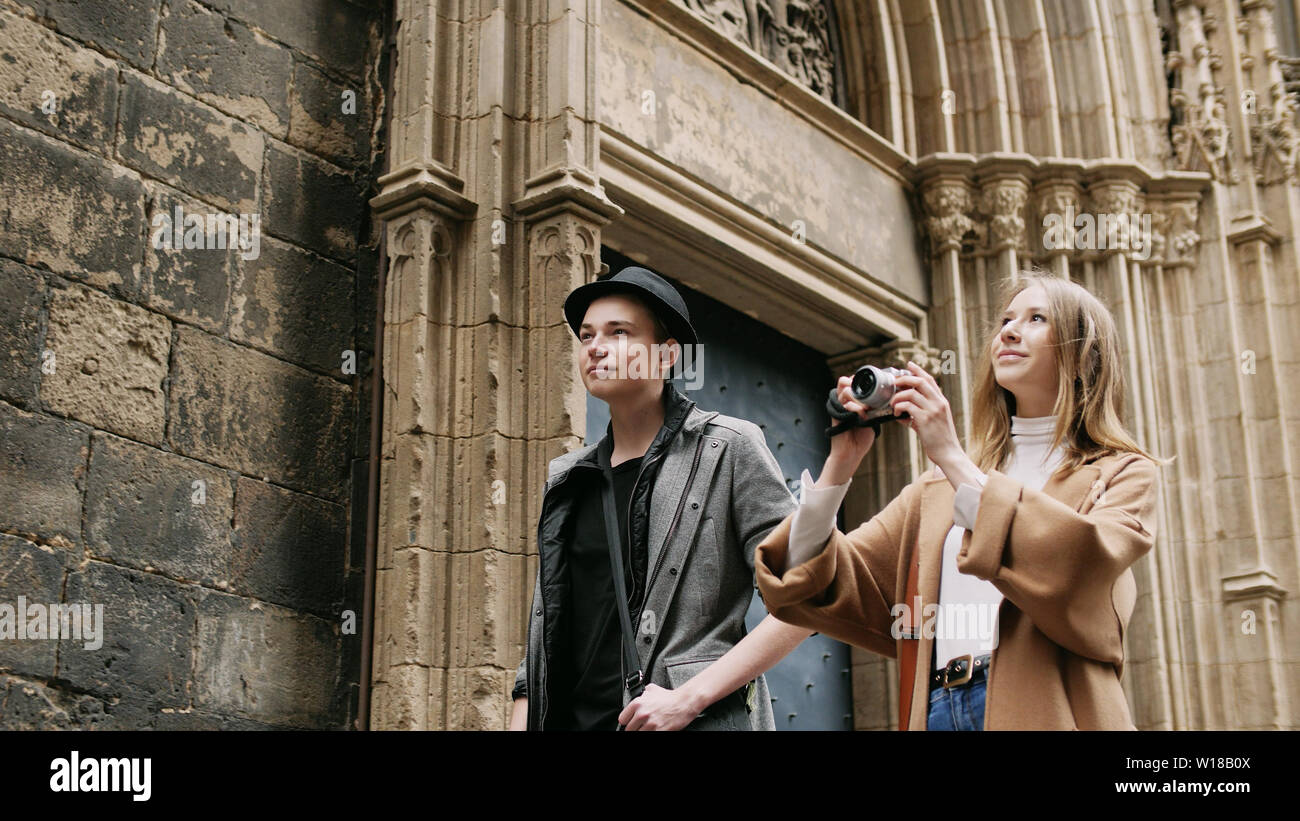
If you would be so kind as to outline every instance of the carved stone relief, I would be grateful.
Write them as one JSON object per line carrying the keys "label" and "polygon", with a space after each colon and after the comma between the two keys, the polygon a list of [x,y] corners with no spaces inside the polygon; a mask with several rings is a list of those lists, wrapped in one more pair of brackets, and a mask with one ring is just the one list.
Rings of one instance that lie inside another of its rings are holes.
{"label": "carved stone relief", "polygon": [[828,0],[678,0],[686,7],[706,18],[723,33],[749,47],[815,93],[831,101],[835,100],[835,69],[836,49],[833,41]]}

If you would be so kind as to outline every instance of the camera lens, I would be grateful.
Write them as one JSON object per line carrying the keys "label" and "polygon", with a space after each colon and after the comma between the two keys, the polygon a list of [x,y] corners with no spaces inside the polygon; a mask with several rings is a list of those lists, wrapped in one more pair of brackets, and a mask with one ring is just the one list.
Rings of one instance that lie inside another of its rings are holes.
{"label": "camera lens", "polygon": [[865,367],[858,370],[854,375],[851,386],[852,392],[859,402],[864,402],[875,392],[877,385],[877,377],[874,368]]}

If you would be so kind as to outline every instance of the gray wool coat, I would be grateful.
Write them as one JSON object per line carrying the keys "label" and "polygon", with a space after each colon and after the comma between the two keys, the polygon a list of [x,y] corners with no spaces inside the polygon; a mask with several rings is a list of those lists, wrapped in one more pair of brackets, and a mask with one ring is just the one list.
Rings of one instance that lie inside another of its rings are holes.
{"label": "gray wool coat", "polygon": [[[650,586],[637,630],[637,649],[648,681],[665,688],[677,688],[729,651],[746,635],[745,616],[754,591],[755,548],[797,506],[759,428],[752,422],[698,409],[693,402],[679,432],[669,444],[650,498],[648,567],[661,569],[650,573]],[[538,544],[542,554],[533,598],[525,657],[518,666],[513,697],[529,696],[529,729],[540,728],[547,709],[545,679],[549,660],[543,649],[547,617],[554,614],[558,596],[553,579],[543,583],[550,548]],[[760,674],[748,708],[744,689],[713,704],[688,729],[775,730],[767,681]],[[550,463],[546,490],[556,487],[579,462],[593,459],[599,442],[558,457]]]}

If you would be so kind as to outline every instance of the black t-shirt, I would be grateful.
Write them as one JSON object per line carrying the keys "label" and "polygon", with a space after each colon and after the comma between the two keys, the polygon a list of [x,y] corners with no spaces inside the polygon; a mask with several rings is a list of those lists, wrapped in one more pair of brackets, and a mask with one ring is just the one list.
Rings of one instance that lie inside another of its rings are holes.
{"label": "black t-shirt", "polygon": [[[574,528],[565,548],[570,577],[569,628],[566,657],[556,659],[564,669],[564,680],[570,690],[567,694],[556,693],[564,707],[556,712],[556,728],[579,730],[615,730],[622,707],[621,660],[621,631],[614,605],[615,597],[606,533],[601,477],[593,474],[579,493],[574,512]],[[635,457],[612,468],[620,537],[623,542],[625,568],[630,591],[631,587],[629,555],[627,551],[627,518],[631,493],[643,460]]]}

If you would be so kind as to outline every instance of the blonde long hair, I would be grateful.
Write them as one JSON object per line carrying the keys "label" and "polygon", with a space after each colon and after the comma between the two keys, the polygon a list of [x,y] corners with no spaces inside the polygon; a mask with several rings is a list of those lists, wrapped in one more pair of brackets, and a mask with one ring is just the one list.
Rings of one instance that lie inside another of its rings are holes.
{"label": "blonde long hair", "polygon": [[[1138,445],[1122,423],[1124,386],[1118,331],[1109,309],[1097,298],[1078,283],[1038,271],[1026,270],[1015,279],[1003,283],[1002,305],[1006,307],[1019,292],[1036,285],[1042,287],[1047,297],[1052,345],[1056,354],[1058,380],[1053,415],[1057,418],[1052,447],[1062,446],[1065,455],[1056,472],[1068,472],[1097,457],[1117,452],[1137,453],[1160,464],[1166,461],[1152,455]],[[1001,324],[996,317],[980,363],[972,404],[972,453],[981,470],[1003,469],[1011,453],[1011,417],[1015,412],[1015,396],[996,382],[992,351],[1001,332]]]}

